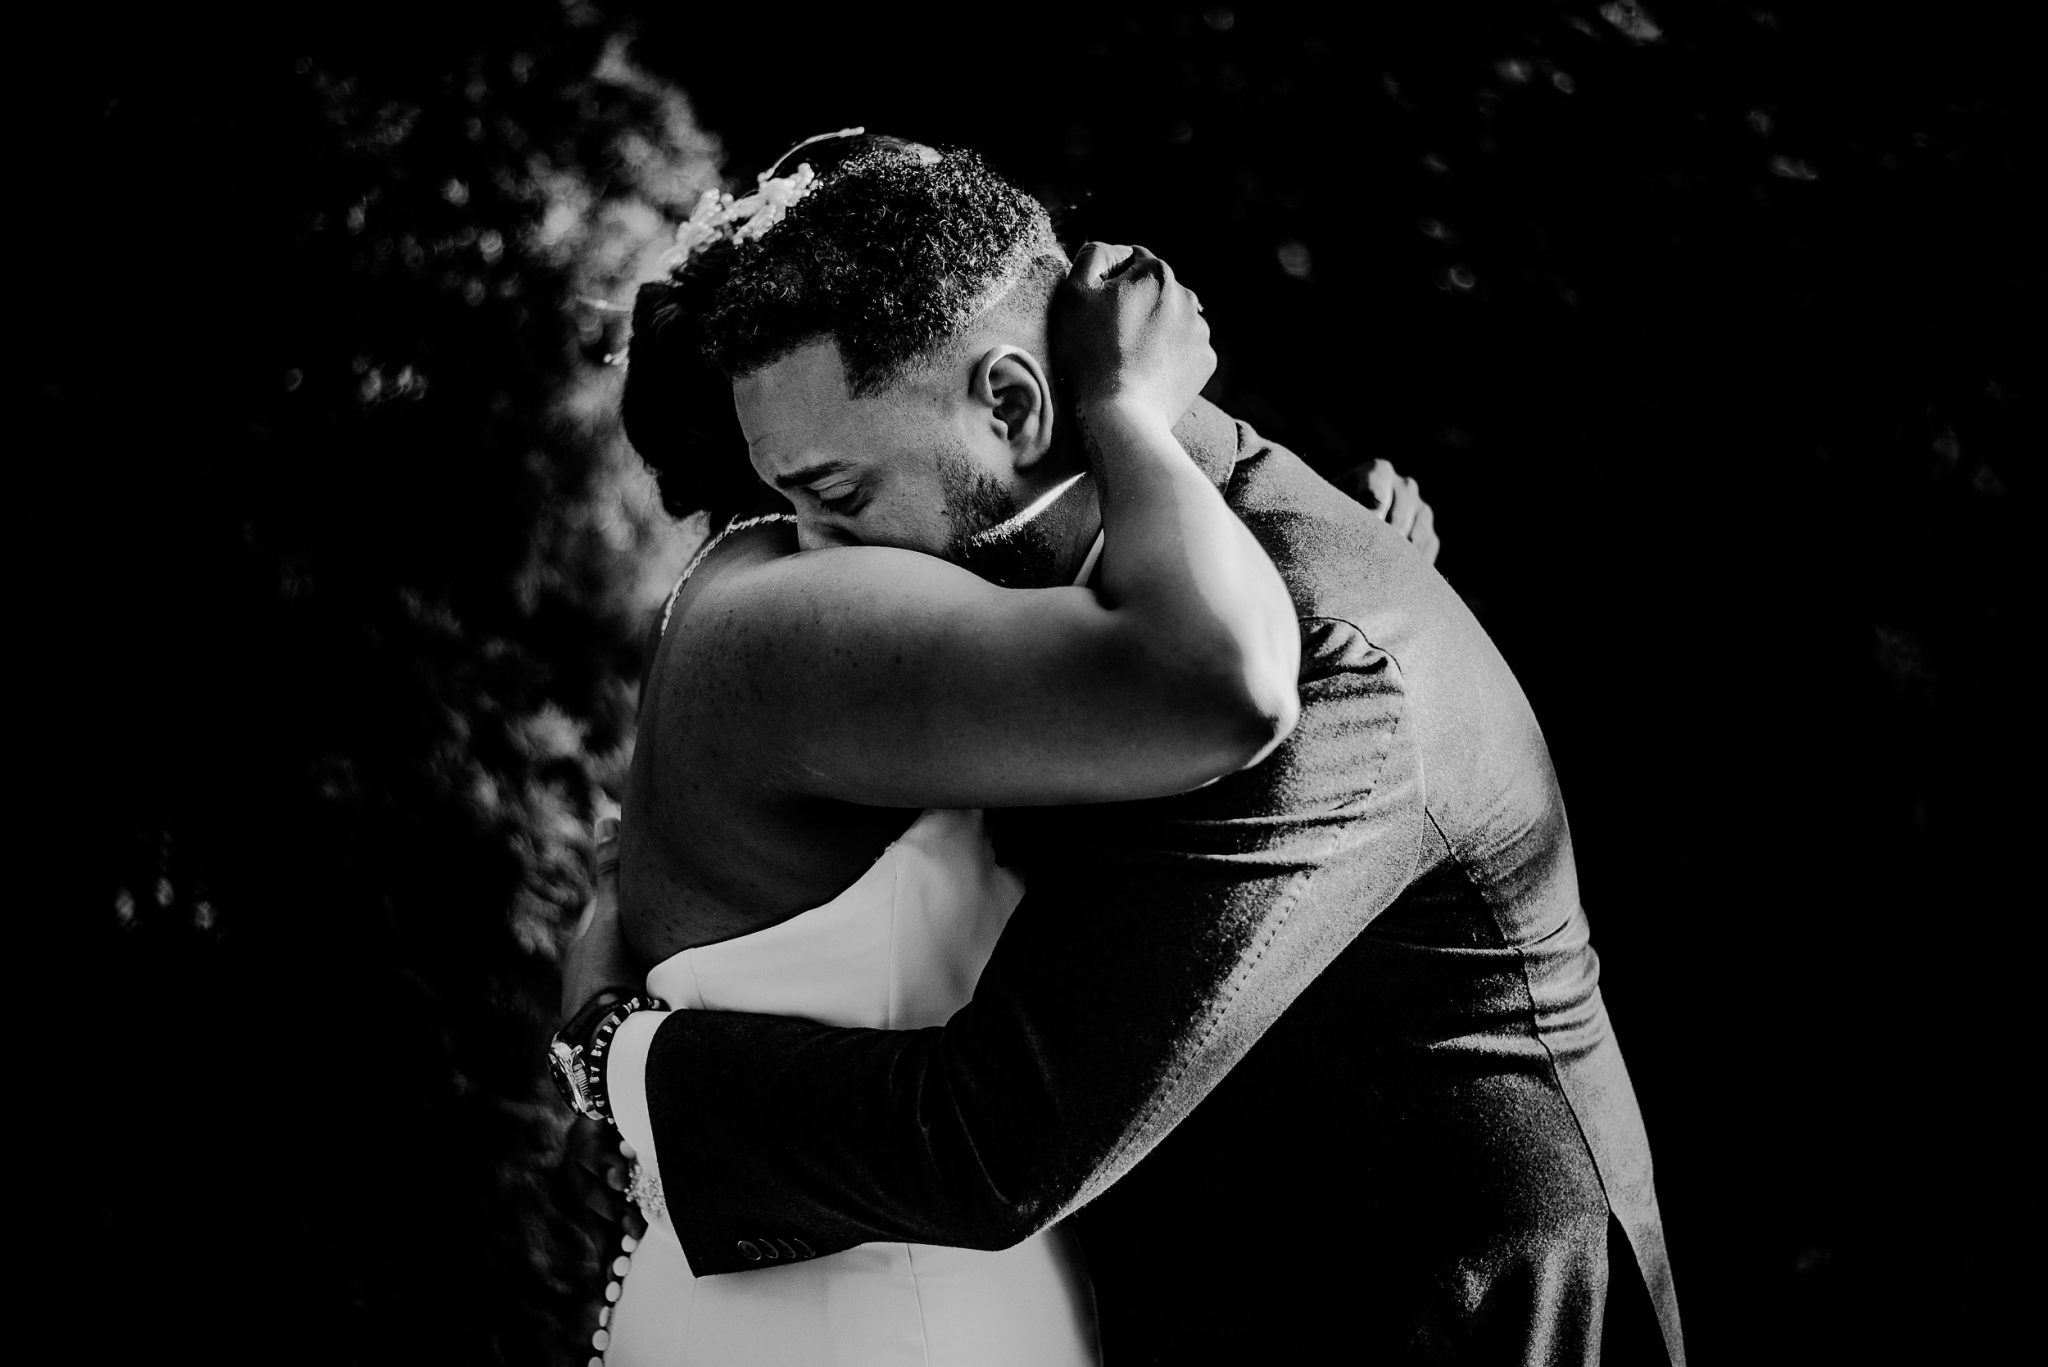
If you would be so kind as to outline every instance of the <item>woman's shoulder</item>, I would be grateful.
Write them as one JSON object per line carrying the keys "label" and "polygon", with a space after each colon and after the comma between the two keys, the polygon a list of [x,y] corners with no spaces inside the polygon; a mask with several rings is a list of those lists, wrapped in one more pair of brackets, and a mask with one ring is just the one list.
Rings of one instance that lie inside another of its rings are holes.
{"label": "woman's shoulder", "polygon": [[787,514],[774,514],[736,520],[707,538],[690,560],[679,581],[678,588],[685,588],[694,582],[717,578],[734,567],[771,562],[797,554],[798,546],[795,517]]}
{"label": "woman's shoulder", "polygon": [[801,550],[792,520],[748,524],[708,542],[679,583],[663,616],[663,630],[709,632],[722,640],[762,636],[796,625],[810,630],[824,622],[844,634],[888,633],[894,626],[919,619],[918,608],[985,609],[976,597],[995,588],[950,561],[914,550],[883,545],[836,544]]}
{"label": "woman's shoulder", "polygon": [[708,537],[690,559],[665,602],[660,622],[660,634],[665,640],[673,623],[720,585],[730,585],[736,572],[792,557],[799,551],[793,516],[771,515],[738,520]]}

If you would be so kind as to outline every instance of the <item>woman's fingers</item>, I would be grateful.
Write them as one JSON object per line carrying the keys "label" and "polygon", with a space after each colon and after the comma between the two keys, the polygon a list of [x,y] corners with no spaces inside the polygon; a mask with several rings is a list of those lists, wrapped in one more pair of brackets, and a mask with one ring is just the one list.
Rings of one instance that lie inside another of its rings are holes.
{"label": "woman's fingers", "polygon": [[1434,564],[1440,550],[1440,541],[1434,529],[1434,513],[1430,505],[1423,503],[1419,507],[1410,535],[1410,540],[1423,555],[1427,563]]}
{"label": "woman's fingers", "polygon": [[1374,493],[1381,496],[1380,509],[1385,520],[1420,551],[1429,563],[1434,564],[1441,548],[1440,540],[1434,526],[1434,509],[1421,497],[1419,480],[1400,476],[1387,461],[1377,464],[1367,481]]}
{"label": "woman's fingers", "polygon": [[1364,504],[1415,545],[1430,563],[1434,563],[1441,548],[1440,539],[1434,527],[1434,509],[1421,497],[1419,481],[1403,476],[1391,462],[1377,458],[1353,469],[1339,480]]}
{"label": "woman's fingers", "polygon": [[1378,458],[1352,471],[1349,480],[1357,497],[1405,537],[1410,537],[1416,524],[1419,510],[1427,506],[1421,503],[1417,481],[1401,475],[1391,462]]}
{"label": "woman's fingers", "polygon": [[1343,482],[1365,507],[1376,512],[1385,520],[1393,499],[1394,490],[1399,477],[1391,463],[1383,459],[1375,458],[1352,469]]}
{"label": "woman's fingers", "polygon": [[1396,483],[1387,517],[1388,522],[1404,537],[1411,537],[1420,505],[1419,483],[1412,478],[1402,478]]}
{"label": "woman's fingers", "polygon": [[1166,269],[1164,262],[1149,250],[1140,245],[1132,245],[1126,249],[1127,255],[1113,274],[1131,274],[1137,276],[1149,275],[1161,269]]}
{"label": "woman's fingers", "polygon": [[1155,405],[1172,420],[1178,417],[1214,371],[1216,360],[1198,299],[1180,283],[1169,265],[1146,247],[1089,242],[1078,251],[1053,315],[1054,350],[1061,363],[1061,378],[1076,402],[1121,393]]}
{"label": "woman's fingers", "polygon": [[1176,283],[1170,266],[1146,248],[1138,245],[1121,245],[1092,241],[1085,244],[1076,254],[1069,280],[1078,285],[1098,287],[1112,280],[1155,278],[1160,283],[1162,296]]}
{"label": "woman's fingers", "polygon": [[1117,272],[1132,256],[1134,249],[1128,246],[1090,241],[1077,252],[1070,278],[1081,284],[1099,284]]}

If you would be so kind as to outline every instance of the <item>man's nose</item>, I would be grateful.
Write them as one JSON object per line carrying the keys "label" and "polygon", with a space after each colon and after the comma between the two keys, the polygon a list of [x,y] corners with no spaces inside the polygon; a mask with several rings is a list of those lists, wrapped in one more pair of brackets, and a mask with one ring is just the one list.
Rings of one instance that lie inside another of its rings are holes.
{"label": "man's nose", "polygon": [[837,546],[849,546],[859,544],[852,536],[842,528],[830,523],[819,522],[809,519],[799,519],[797,530],[800,551],[808,551]]}

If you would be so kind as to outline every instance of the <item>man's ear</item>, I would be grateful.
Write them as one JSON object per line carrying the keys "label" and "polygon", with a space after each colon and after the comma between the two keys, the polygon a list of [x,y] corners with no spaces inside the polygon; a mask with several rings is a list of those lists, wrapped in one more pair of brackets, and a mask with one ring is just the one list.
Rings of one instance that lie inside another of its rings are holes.
{"label": "man's ear", "polygon": [[1055,412],[1048,372],[1038,357],[1021,348],[1006,345],[990,348],[976,360],[970,378],[971,394],[978,409],[985,411],[993,433],[1011,450],[1014,469],[1021,473],[1034,469],[1053,446]]}

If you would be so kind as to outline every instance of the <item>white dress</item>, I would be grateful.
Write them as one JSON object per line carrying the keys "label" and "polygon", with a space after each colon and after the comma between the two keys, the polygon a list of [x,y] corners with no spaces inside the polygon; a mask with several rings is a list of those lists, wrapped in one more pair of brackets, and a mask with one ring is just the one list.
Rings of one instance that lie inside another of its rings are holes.
{"label": "white dress", "polygon": [[[607,1326],[609,1367],[1009,1367],[1080,1367],[1098,1362],[1092,1291],[1067,1233],[1058,1227],[999,1253],[903,1243],[874,1243],[793,1264],[694,1278],[664,1208],[652,1198],[641,1203],[650,1225],[634,1251]],[[648,973],[648,991],[678,1009],[726,1009],[800,1016],[835,1025],[904,1029],[940,1025],[967,1000],[1022,890],[1015,876],[993,864],[979,811],[923,812],[857,881],[828,903],[758,932],[680,952]],[[622,1134],[638,1156],[637,1190],[673,1189],[717,1174],[660,1173],[644,1092],[645,1053],[664,1013],[641,1012],[620,1029],[606,1074]]]}

